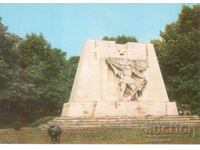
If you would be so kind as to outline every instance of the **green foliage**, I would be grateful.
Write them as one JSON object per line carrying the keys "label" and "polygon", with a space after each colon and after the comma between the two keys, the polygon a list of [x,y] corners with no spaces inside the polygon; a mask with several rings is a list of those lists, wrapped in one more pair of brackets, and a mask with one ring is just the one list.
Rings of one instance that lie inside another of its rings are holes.
{"label": "green foliage", "polygon": [[138,42],[138,41],[134,36],[130,36],[120,35],[122,36],[112,37],[105,36],[104,35],[103,40],[108,41],[116,41],[117,44],[124,44],[128,42]]}
{"label": "green foliage", "polygon": [[200,5],[195,5],[191,7],[184,5],[178,19],[178,21],[173,23],[166,26],[165,31],[160,34],[162,40],[152,40],[156,50],[163,75],[169,96],[170,100],[174,100],[177,101],[178,105],[188,105],[190,111],[194,114],[198,114],[199,108],[200,110],[199,102],[200,80],[200,68],[199,70],[200,62],[200,18]]}
{"label": "green foliage", "polygon": [[68,68],[67,73],[67,77],[66,75],[67,79],[67,83],[69,84],[66,85],[67,91],[66,89],[67,93],[66,102],[69,100],[70,92],[71,94],[72,87],[74,80],[76,72],[78,66],[79,58],[81,57],[77,56],[74,56],[70,58],[69,59],[67,62],[67,70]]}
{"label": "green foliage", "polygon": [[30,127],[34,127],[38,126],[42,124],[44,124],[53,119],[55,117],[51,116],[48,116],[41,118],[37,120],[30,124]]}
{"label": "green foliage", "polygon": [[50,115],[56,115],[60,114],[64,101],[68,100],[73,82],[78,62],[79,57],[73,57],[66,61],[66,54],[59,49],[55,48],[52,48],[50,44],[46,41],[42,34],[38,35],[34,34],[27,34],[25,38],[21,38],[11,33],[7,32],[7,27],[2,24],[0,19],[0,89],[0,118],[3,118],[2,122],[10,121],[15,122],[16,120],[29,123],[39,118]]}

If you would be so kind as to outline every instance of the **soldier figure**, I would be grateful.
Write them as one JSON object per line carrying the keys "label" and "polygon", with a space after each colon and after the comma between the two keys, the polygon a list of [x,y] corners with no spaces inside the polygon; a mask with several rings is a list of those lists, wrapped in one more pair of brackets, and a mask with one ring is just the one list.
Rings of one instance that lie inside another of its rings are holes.
{"label": "soldier figure", "polygon": [[[137,91],[140,91],[142,87],[146,84],[147,80],[146,82],[145,76],[144,78],[140,73],[135,71],[133,67],[132,69],[128,62],[127,61],[122,70],[122,73],[120,81],[120,86],[121,92],[120,96],[121,100],[123,100],[124,94],[127,87],[129,87],[133,93],[129,100],[130,101],[134,96],[134,99],[137,99],[138,95]],[[141,84],[137,87],[135,83],[134,84],[134,79],[133,79],[134,77],[142,79],[142,80]]]}
{"label": "soldier figure", "polygon": [[137,100],[138,96],[141,94],[142,90],[146,84],[148,82],[142,74],[142,73],[148,66],[147,61],[145,60],[132,60],[124,58],[106,58],[106,61],[109,66],[112,70],[116,76],[120,78],[120,84],[119,82],[120,88],[120,101],[123,101],[125,93],[125,92],[128,88],[129,93],[127,98],[126,99],[127,101],[136,100]]}

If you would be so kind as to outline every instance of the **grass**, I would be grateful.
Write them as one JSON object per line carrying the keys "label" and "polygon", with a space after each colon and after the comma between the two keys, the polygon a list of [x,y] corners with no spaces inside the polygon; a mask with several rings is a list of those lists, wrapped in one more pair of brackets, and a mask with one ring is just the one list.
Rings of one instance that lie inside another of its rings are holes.
{"label": "grass", "polygon": [[[195,134],[195,136],[191,134],[176,134],[174,135],[158,134],[153,135],[147,134],[141,129],[125,128],[93,128],[89,129],[79,129],[67,130],[63,131],[61,138],[61,144],[148,144],[153,143],[157,144],[161,143],[178,144],[200,144],[200,129],[196,129]],[[0,132],[0,143],[18,143],[23,144],[21,143],[28,144],[46,144],[50,143],[50,139],[49,138],[46,130],[41,130],[40,128],[34,127],[36,128],[27,127],[15,132],[13,129],[1,129]]]}

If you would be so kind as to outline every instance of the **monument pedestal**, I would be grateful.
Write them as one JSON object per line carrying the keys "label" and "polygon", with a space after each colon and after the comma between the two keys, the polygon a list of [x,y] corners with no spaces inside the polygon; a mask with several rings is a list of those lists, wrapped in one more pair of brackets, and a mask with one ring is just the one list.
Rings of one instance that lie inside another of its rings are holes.
{"label": "monument pedestal", "polygon": [[86,102],[74,101],[75,102],[67,103],[64,105],[65,109],[66,110],[61,113],[63,113],[62,115],[63,117],[67,116],[72,117],[106,117],[111,116],[116,117],[114,116],[125,117],[150,115],[162,116],[163,115],[173,115],[177,113],[176,104],[175,102],[146,102],[132,101],[126,102],[108,101],[94,102],[90,101]]}
{"label": "monument pedestal", "polygon": [[135,102],[129,101],[131,102],[98,102],[94,115],[95,117],[104,116],[130,116],[128,117],[135,116],[154,115],[172,115],[177,113],[176,110],[176,104],[173,102],[138,102],[140,101]]}
{"label": "monument pedestal", "polygon": [[200,127],[200,118],[197,116],[183,116],[169,115],[165,116],[161,115],[162,116],[152,115],[154,116],[148,115],[144,115],[146,116],[130,116],[132,117],[126,116],[112,116],[104,117],[106,116],[98,117],[77,117],[79,116],[73,117],[67,116],[57,117],[50,121],[46,124],[42,124],[39,129],[43,129],[46,131],[49,127],[49,125],[54,124],[56,124],[60,126],[63,130],[68,129],[75,129],[102,128],[134,128],[147,129],[152,126],[149,125],[155,125],[155,127],[164,127],[162,128],[169,127],[177,130],[177,126],[178,124],[181,130],[183,126],[187,127],[198,128]]}

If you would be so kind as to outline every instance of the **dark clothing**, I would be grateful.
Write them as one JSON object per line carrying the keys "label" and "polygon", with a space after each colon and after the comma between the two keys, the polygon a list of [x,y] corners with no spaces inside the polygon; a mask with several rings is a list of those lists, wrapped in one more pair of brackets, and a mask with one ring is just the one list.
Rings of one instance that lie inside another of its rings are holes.
{"label": "dark clothing", "polygon": [[62,132],[61,128],[57,125],[50,125],[48,129],[48,133],[51,139],[52,144],[59,144],[60,142],[60,136]]}

